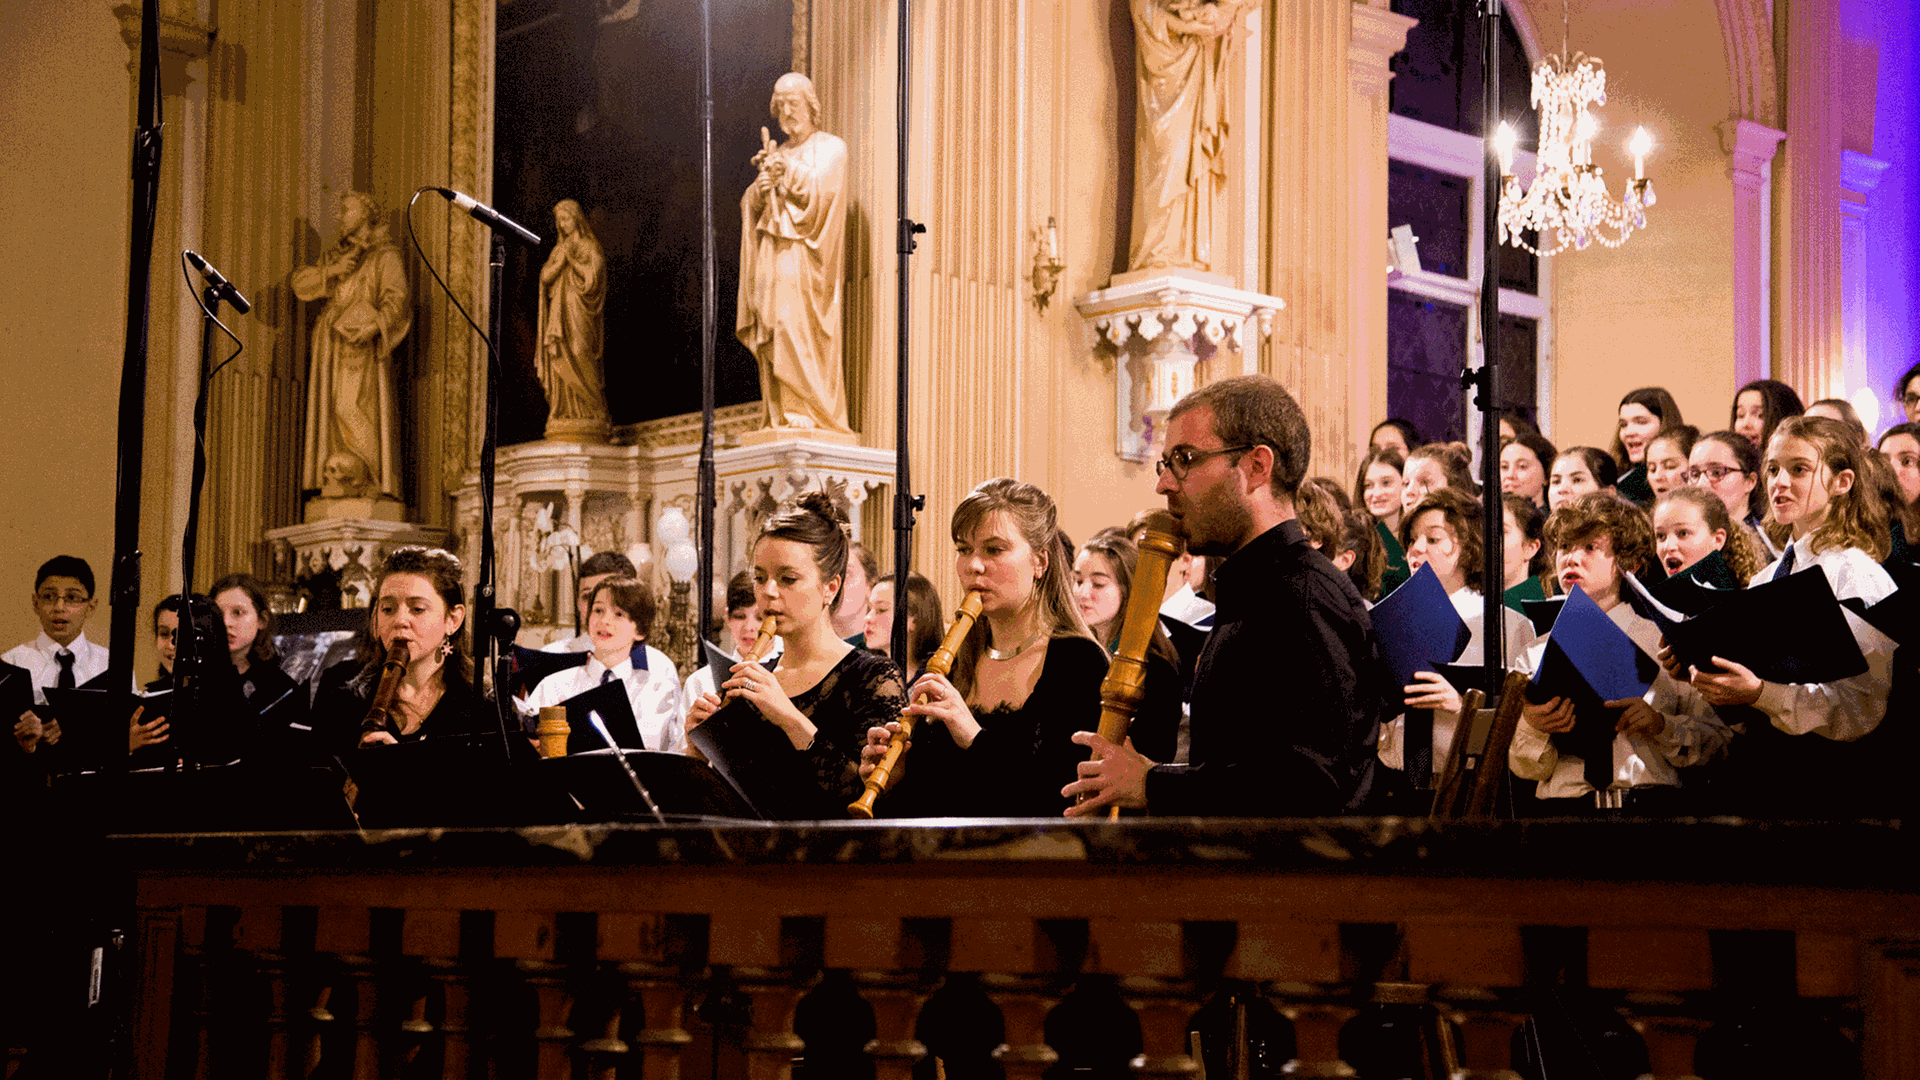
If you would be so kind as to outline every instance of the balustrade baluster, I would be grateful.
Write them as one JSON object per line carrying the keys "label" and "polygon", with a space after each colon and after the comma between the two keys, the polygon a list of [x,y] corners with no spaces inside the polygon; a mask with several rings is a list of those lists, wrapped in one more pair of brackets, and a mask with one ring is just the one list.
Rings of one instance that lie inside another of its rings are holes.
{"label": "balustrade baluster", "polygon": [[627,1016],[627,1044],[639,1047],[640,1073],[649,1080],[680,1080],[684,1053],[693,1036],[684,1026],[686,998],[706,959],[706,918],[660,914],[608,913],[598,920],[598,954],[604,962],[617,963],[620,976],[625,980],[631,1000],[639,1005],[639,1023]]}
{"label": "balustrade baluster", "polygon": [[1195,987],[1183,977],[1188,974],[1183,957],[1183,930],[1180,923],[1101,918],[1089,920],[1090,949],[1088,969],[1120,976],[1119,989],[1140,1019],[1143,1051],[1129,1064],[1136,1077],[1183,1077],[1197,1074],[1200,1066],[1191,1055],[1187,1036],[1188,1022],[1197,1007]]}
{"label": "balustrade baluster", "polygon": [[1047,1043],[1045,1028],[1047,1016],[1059,1000],[1059,953],[1034,919],[956,919],[952,928],[950,964],[960,971],[979,971],[981,987],[1000,1012],[1004,1026],[1003,1041],[992,1054],[1010,1080],[1038,1079],[1059,1060],[1058,1052]]}
{"label": "balustrade baluster", "polygon": [[805,1047],[793,1030],[793,1019],[802,991],[793,972],[782,968],[782,920],[776,916],[755,913],[717,912],[710,920],[709,959],[713,965],[727,967],[751,1004],[751,1021],[745,1040],[749,1080],[790,1080],[793,1057]]}
{"label": "balustrade baluster", "polygon": [[828,916],[823,959],[828,966],[852,971],[855,982],[874,1011],[875,1034],[864,1049],[874,1063],[876,1080],[911,1080],[915,1064],[925,1058],[928,1048],[915,1037],[915,1023],[929,995],[935,972],[947,966],[948,946],[947,923],[887,917]]}

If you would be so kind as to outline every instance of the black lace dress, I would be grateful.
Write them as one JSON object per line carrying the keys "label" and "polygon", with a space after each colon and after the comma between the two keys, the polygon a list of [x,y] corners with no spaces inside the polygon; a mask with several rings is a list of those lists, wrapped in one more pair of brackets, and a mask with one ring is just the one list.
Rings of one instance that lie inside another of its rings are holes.
{"label": "black lace dress", "polygon": [[857,768],[868,729],[897,719],[905,705],[904,687],[895,663],[883,656],[857,648],[850,650],[816,685],[790,697],[794,706],[814,724],[818,732],[807,750],[795,749],[779,727],[765,720],[751,704],[739,699],[729,702],[688,736],[762,815],[771,819],[800,820],[845,818],[847,808],[863,791]]}
{"label": "black lace dress", "polygon": [[1076,778],[1078,763],[1088,757],[1087,749],[1071,742],[1073,732],[1097,730],[1100,714],[1100,686],[1108,668],[1108,653],[1089,638],[1066,636],[1050,639],[1040,676],[1024,704],[973,710],[982,729],[968,748],[957,747],[943,724],[923,720],[917,727],[900,784],[877,803],[876,812],[886,816],[910,817],[939,816],[1058,817],[1069,803],[1058,791]]}

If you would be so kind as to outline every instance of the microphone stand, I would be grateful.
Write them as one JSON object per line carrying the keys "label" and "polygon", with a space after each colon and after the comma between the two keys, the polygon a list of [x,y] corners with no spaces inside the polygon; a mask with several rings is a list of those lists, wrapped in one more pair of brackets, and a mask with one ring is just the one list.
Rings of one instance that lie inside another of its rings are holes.
{"label": "microphone stand", "polygon": [[[214,328],[220,325],[217,314],[223,293],[210,284],[201,293],[202,322],[198,387],[193,415],[193,451],[188,506],[183,534],[182,577],[174,670],[174,696],[169,728],[175,739],[185,736],[189,745],[196,725],[192,722],[201,710],[205,658],[200,655],[192,600],[197,554],[197,526],[207,465],[205,442],[210,384],[214,369],[212,358]],[[176,745],[174,759],[177,768],[188,768],[184,747]]]}
{"label": "microphone stand", "polygon": [[507,648],[516,637],[522,623],[518,611],[497,606],[494,530],[494,493],[496,478],[500,369],[497,346],[502,336],[504,306],[502,301],[506,240],[497,230],[490,230],[488,359],[483,426],[483,442],[479,462],[480,486],[480,553],[474,607],[479,669],[492,673],[498,724],[504,748],[511,732],[520,725],[512,703],[510,652]]}
{"label": "microphone stand", "polygon": [[[697,467],[696,498],[698,509],[697,531],[699,555],[696,640],[704,642],[713,626],[713,607],[717,486],[715,455],[716,362],[717,332],[716,249],[712,152],[713,130],[711,0],[701,0],[701,56],[700,79],[702,206],[702,340],[701,364],[702,436]],[[690,654],[698,661],[702,647],[694,644]]]}
{"label": "microphone stand", "polygon": [[589,711],[587,715],[588,721],[609,747],[647,808],[659,824],[667,824],[665,817],[648,790],[626,758],[626,751],[614,740],[597,712]]}
{"label": "microphone stand", "polygon": [[910,258],[917,246],[915,235],[926,231],[925,226],[907,217],[910,117],[911,0],[899,0],[896,102],[896,132],[897,180],[896,189],[898,280],[896,361],[896,468],[894,504],[895,560],[894,615],[889,648],[904,677],[911,678],[906,612],[908,604],[915,512],[925,507],[925,496],[912,494],[909,443],[909,384],[911,275]]}
{"label": "microphone stand", "polygon": [[128,282],[122,370],[119,393],[113,566],[110,573],[109,686],[125,687],[132,684],[134,647],[141,617],[139,539],[148,361],[151,270],[163,141],[157,4],[146,4],[141,13],[138,114],[131,157],[132,188]]}

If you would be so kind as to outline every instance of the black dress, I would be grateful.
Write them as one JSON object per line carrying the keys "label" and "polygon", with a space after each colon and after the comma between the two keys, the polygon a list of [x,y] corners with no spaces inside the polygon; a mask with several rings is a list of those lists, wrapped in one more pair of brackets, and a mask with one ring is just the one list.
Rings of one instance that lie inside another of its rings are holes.
{"label": "black dress", "polygon": [[784,733],[741,698],[729,702],[690,733],[689,738],[764,817],[783,820],[844,819],[847,807],[862,793],[858,767],[868,729],[897,719],[906,702],[898,667],[886,656],[854,647],[813,686],[790,697],[791,703],[817,728],[813,742],[804,750],[794,748]]}
{"label": "black dress", "polygon": [[[344,755],[358,750],[362,726],[377,684],[378,669],[366,671],[361,660],[348,660],[329,669],[321,675],[321,688],[313,706],[312,727],[326,753]],[[432,736],[480,734],[498,730],[498,721],[480,692],[450,668],[443,669],[444,691],[432,711],[411,733],[396,735],[397,741],[404,744],[417,742]]]}
{"label": "black dress", "polygon": [[944,725],[921,719],[899,785],[877,803],[877,811],[888,816],[1058,817],[1069,803],[1058,792],[1077,777],[1077,767],[1089,751],[1071,741],[1073,732],[1097,730],[1100,714],[1099,688],[1108,668],[1108,653],[1089,638],[1063,635],[1050,640],[1039,679],[1023,705],[972,710],[981,730],[967,749],[956,746]]}

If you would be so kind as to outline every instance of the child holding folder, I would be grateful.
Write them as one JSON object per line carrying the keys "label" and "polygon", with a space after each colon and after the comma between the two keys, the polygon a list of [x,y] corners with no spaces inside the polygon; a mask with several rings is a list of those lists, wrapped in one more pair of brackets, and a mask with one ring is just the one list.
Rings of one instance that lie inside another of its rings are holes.
{"label": "child holding folder", "polygon": [[[1687,812],[1681,793],[1681,769],[1710,760],[1725,750],[1732,735],[1699,693],[1650,662],[1645,663],[1652,677],[1643,695],[1588,702],[1576,712],[1576,697],[1563,693],[1525,707],[1509,751],[1509,767],[1520,778],[1538,781],[1536,814],[1577,814],[1614,811],[1662,815]],[[1653,531],[1645,513],[1612,494],[1596,493],[1580,496],[1549,518],[1545,533],[1564,592],[1579,588],[1644,657],[1628,658],[1635,663],[1652,656],[1659,643],[1659,628],[1622,601],[1623,574],[1651,570],[1654,560]],[[1567,653],[1589,642],[1552,642],[1569,619],[1565,608],[1552,631],[1528,650],[1523,666],[1540,673],[1556,643]]]}

